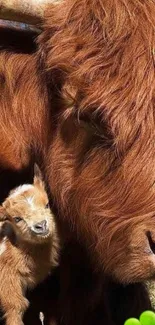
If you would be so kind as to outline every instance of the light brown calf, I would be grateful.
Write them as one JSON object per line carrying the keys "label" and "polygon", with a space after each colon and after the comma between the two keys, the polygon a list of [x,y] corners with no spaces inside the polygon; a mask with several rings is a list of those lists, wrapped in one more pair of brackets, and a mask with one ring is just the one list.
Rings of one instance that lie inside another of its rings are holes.
{"label": "light brown calf", "polygon": [[[27,288],[33,288],[47,277],[53,267],[58,264],[58,258],[59,242],[54,217],[50,210],[48,202],[48,197],[44,188],[44,184],[40,177],[35,176],[33,185],[27,184],[19,187],[12,191],[4,202],[0,210],[1,226],[0,259],[0,303],[1,307],[4,312],[7,325],[19,325],[23,324],[22,319],[23,315],[29,304],[25,296],[25,292]],[[4,220],[9,220],[8,222]]]}

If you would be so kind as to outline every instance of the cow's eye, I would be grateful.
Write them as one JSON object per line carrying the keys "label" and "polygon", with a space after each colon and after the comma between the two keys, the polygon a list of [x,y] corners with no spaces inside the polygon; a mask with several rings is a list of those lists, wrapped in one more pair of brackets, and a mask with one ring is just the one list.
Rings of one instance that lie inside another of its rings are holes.
{"label": "cow's eye", "polygon": [[50,207],[48,202],[45,206],[45,209],[49,209]]}
{"label": "cow's eye", "polygon": [[17,224],[18,223],[23,220],[22,219],[22,218],[17,216],[15,218],[14,216],[14,220]]}

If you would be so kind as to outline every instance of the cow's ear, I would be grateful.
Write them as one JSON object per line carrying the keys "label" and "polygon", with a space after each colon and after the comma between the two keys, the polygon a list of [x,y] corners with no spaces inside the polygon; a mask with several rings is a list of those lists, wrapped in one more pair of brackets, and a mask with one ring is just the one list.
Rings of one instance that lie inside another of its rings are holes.
{"label": "cow's ear", "polygon": [[33,184],[36,186],[42,186],[44,189],[44,183],[42,173],[38,165],[35,163],[34,166],[34,175]]}

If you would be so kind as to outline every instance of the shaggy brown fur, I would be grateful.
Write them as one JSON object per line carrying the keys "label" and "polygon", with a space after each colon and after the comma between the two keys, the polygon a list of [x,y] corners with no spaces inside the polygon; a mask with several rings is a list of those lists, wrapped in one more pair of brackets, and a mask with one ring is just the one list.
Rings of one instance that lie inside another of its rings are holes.
{"label": "shaggy brown fur", "polygon": [[[155,5],[153,0],[65,0],[61,3],[48,8],[45,20],[44,31],[38,41],[39,49],[34,55],[21,55],[2,53],[0,59],[1,82],[0,115],[0,162],[5,167],[20,168],[30,160],[31,154],[36,155],[45,173],[59,218],[59,223],[63,231],[66,243],[60,269],[60,295],[58,303],[58,322],[67,325],[93,325],[100,322],[122,324],[125,317],[134,315],[149,305],[143,299],[146,295],[139,282],[155,276],[154,244],[155,240],[155,191],[154,187],[155,177],[154,167],[155,163],[154,147],[155,141],[154,91]],[[115,291],[122,294],[120,300],[114,299]],[[117,310],[125,303],[124,313]],[[77,277],[82,285],[77,287]]]}
{"label": "shaggy brown fur", "polygon": [[[155,157],[154,153],[155,133],[154,104],[154,85],[155,5],[154,1],[100,0],[66,0],[47,12],[45,31],[40,41],[49,80],[51,80],[51,88],[58,89],[58,99],[52,112],[57,118],[57,127],[54,139],[49,150],[47,171],[50,188],[59,211],[60,216],[75,232],[82,243],[88,247],[91,257],[95,261],[96,269],[101,269],[105,276],[109,276],[115,281],[125,284],[139,282],[155,275],[155,260],[154,256],[155,224],[154,214],[155,208],[154,171]],[[96,323],[89,319],[88,323]],[[70,323],[74,323],[74,319]]]}
{"label": "shaggy brown fur", "polygon": [[[51,212],[48,205],[48,198],[44,188],[44,185],[41,179],[35,176],[33,185],[24,185],[13,190],[3,204],[0,211],[1,227],[0,258],[0,299],[1,307],[5,315],[7,325],[19,325],[23,324],[22,319],[23,315],[29,304],[27,299],[24,297],[27,288],[33,288],[47,277],[51,271],[58,263],[59,239],[58,240],[57,230],[53,214]],[[4,222],[5,219],[10,222]]]}
{"label": "shaggy brown fur", "polygon": [[66,0],[47,12],[46,29],[40,41],[45,54],[46,67],[55,87],[59,87],[59,107],[58,126],[56,130],[54,140],[50,148],[48,158],[48,171],[50,187],[57,204],[66,221],[73,225],[81,239],[86,241],[100,268],[117,280],[126,283],[140,281],[155,275],[155,261],[150,246],[155,237],[154,230],[155,193],[154,188],[155,175],[154,170],[155,157],[154,153],[155,133],[154,106],[154,55],[155,33],[155,6],[154,1],[100,0]]}
{"label": "shaggy brown fur", "polygon": [[[1,118],[0,139],[1,147],[0,164],[6,168],[10,168],[18,170],[29,164],[31,145],[39,153],[41,143],[44,143],[45,149],[48,139],[47,134],[48,130],[47,118],[49,120],[48,111],[44,109],[47,104],[47,92],[44,87],[41,86],[41,77],[37,72],[37,61],[34,55],[24,54],[12,54],[4,52],[5,53],[1,53],[0,68],[0,96]],[[10,118],[8,120],[7,111],[9,109]],[[33,68],[33,76],[31,74]],[[45,124],[47,127],[43,128]],[[33,101],[33,107],[31,106]]]}

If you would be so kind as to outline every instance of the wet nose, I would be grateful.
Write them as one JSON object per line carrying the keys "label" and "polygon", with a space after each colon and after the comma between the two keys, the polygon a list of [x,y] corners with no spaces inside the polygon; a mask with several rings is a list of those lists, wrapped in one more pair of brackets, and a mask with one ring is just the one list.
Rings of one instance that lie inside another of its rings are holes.
{"label": "wet nose", "polygon": [[47,231],[47,221],[45,220],[41,220],[43,221],[36,223],[37,224],[33,225],[32,229],[34,233],[35,232],[37,234],[45,234]]}

